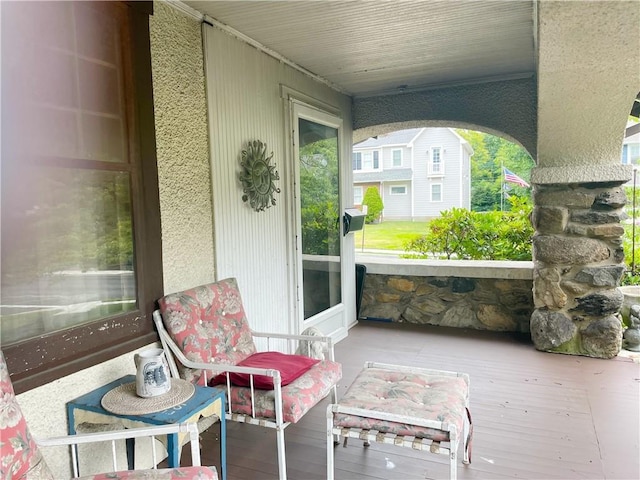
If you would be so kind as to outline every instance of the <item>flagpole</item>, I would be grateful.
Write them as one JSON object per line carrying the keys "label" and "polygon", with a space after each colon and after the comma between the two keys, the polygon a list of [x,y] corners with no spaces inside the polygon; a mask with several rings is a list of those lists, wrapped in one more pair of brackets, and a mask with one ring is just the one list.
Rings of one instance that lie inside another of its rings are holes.
{"label": "flagpole", "polygon": [[501,168],[500,172],[501,178],[501,191],[500,200],[501,212],[505,211],[504,210],[504,179],[505,175],[504,174],[504,169],[503,162],[501,159]]}

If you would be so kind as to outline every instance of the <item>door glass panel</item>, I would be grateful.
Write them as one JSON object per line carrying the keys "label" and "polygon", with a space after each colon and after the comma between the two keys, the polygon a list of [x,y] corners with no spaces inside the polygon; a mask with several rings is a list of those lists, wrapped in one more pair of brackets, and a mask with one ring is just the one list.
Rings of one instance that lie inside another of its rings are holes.
{"label": "door glass panel", "polygon": [[301,233],[303,262],[303,288],[304,320],[341,303],[340,213],[338,129],[300,118],[299,123],[299,156]]}

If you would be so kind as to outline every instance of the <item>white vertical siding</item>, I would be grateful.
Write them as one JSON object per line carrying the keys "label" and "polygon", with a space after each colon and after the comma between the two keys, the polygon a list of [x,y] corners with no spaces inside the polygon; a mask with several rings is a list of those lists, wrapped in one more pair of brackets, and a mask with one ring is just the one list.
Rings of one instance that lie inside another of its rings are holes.
{"label": "white vertical siding", "polygon": [[[286,86],[332,106],[341,112],[345,125],[350,125],[350,98],[336,92],[222,31],[207,25],[205,29],[205,54],[210,122],[210,134],[216,265],[217,279],[233,276],[238,279],[249,321],[254,329],[278,332],[297,332],[301,326],[294,314],[293,255],[294,244],[289,210],[293,188],[292,167],[286,163],[291,157],[289,150],[289,135],[285,131],[287,108],[281,96],[281,85]],[[254,211],[242,201],[242,189],[238,179],[241,152],[252,140],[261,140],[273,154],[273,160],[280,175],[277,185],[282,191],[276,195],[276,205],[260,213]],[[343,161],[351,165],[351,157],[343,147]],[[351,196],[352,177],[348,175],[346,193]],[[346,143],[351,143],[351,130],[345,130]],[[344,261],[355,262],[353,257]],[[345,248],[349,253],[354,248]]]}

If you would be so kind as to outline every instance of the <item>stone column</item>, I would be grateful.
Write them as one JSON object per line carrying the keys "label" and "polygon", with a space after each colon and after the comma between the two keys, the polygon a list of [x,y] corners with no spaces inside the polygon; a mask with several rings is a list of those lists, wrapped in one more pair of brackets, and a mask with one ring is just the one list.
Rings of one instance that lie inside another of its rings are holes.
{"label": "stone column", "polygon": [[617,288],[624,272],[624,256],[622,244],[623,226],[619,223],[626,218],[623,208],[627,201],[621,181],[596,183],[534,184],[534,208],[531,219],[536,232],[533,241],[534,273],[534,312],[531,318],[531,334],[536,349],[545,351],[612,359],[621,350],[622,326],[618,313],[624,298]]}

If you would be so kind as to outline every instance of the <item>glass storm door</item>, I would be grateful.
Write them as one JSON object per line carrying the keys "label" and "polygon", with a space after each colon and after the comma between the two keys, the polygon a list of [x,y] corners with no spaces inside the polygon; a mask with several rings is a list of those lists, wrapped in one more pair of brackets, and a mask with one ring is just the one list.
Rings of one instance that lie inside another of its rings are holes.
{"label": "glass storm door", "polygon": [[294,105],[294,130],[296,183],[297,251],[297,281],[299,318],[303,318],[303,327],[319,325],[324,333],[328,334],[341,328],[344,319],[341,244],[341,216],[342,208],[340,194],[340,119],[302,105]]}

